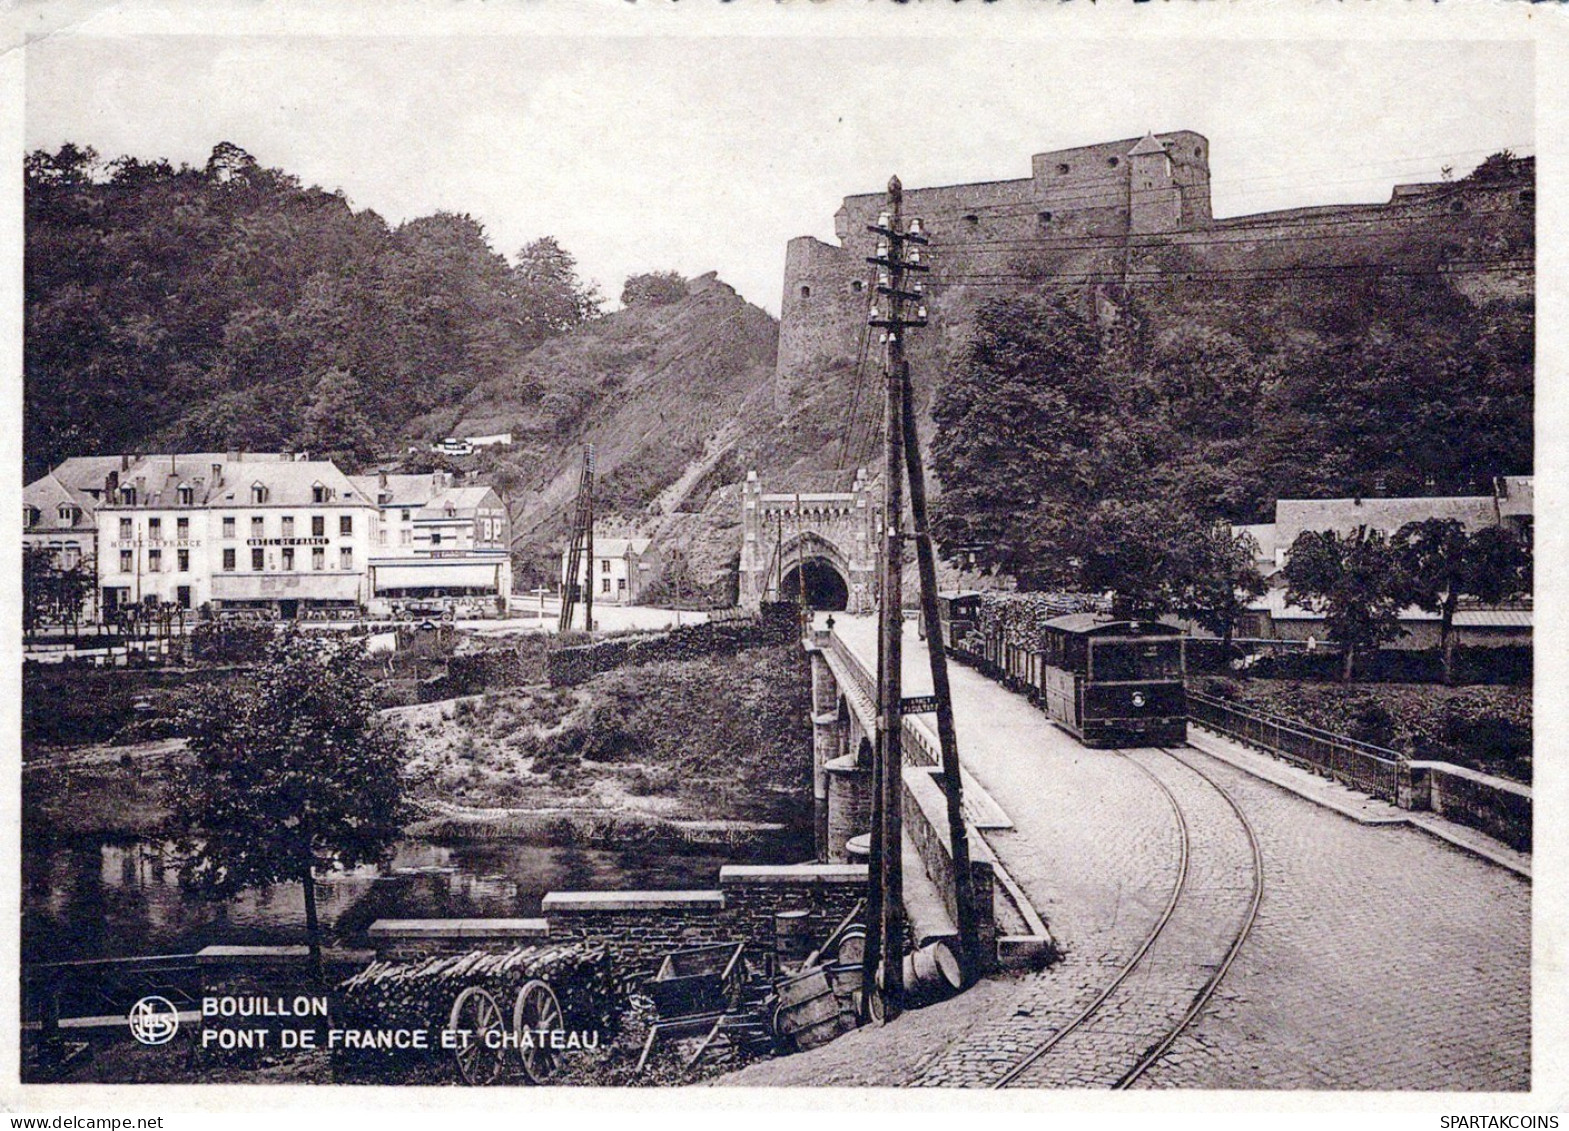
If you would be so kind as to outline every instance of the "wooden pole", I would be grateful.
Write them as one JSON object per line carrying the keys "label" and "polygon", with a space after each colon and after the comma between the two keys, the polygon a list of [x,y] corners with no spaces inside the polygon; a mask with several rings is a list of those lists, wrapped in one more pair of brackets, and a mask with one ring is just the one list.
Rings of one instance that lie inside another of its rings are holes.
{"label": "wooden pole", "polygon": [[951,853],[954,866],[954,895],[964,980],[967,985],[979,974],[980,964],[976,900],[973,886],[966,824],[962,809],[962,783],[944,641],[942,635],[939,613],[934,549],[928,523],[923,462],[919,444],[907,363],[903,375],[903,434],[921,589],[921,601],[934,694],[937,700],[937,724],[946,797]]}
{"label": "wooden pole", "polygon": [[594,566],[595,559],[594,548],[594,445],[588,445],[585,452],[585,472],[584,479],[586,494],[586,531],[587,583],[585,587],[585,631],[592,632],[594,627],[593,608]]}
{"label": "wooden pole", "polygon": [[882,843],[878,864],[882,878],[882,988],[886,1017],[897,1015],[903,992],[903,957],[905,926],[902,886],[902,539],[904,457],[902,417],[903,383],[903,326],[898,323],[902,305],[897,293],[903,284],[902,253],[899,237],[903,188],[895,176],[888,185],[889,234],[885,234],[890,278],[889,315],[885,345],[885,531],[883,600],[880,609],[879,723],[881,754]]}

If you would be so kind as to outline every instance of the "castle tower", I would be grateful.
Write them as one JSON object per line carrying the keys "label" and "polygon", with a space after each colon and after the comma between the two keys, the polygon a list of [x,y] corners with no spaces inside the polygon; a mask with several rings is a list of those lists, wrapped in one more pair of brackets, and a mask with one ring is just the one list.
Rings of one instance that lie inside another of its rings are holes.
{"label": "castle tower", "polygon": [[1166,144],[1148,132],[1128,153],[1130,168],[1130,233],[1137,234],[1171,232],[1180,228],[1182,220],[1182,192],[1174,180],[1172,160]]}

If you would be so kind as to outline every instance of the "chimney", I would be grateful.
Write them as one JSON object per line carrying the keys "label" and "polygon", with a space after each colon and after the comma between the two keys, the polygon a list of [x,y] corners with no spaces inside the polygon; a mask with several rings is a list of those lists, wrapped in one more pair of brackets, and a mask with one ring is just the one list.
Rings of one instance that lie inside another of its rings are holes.
{"label": "chimney", "polygon": [[214,489],[222,483],[222,465],[214,462],[211,466],[211,478]]}
{"label": "chimney", "polygon": [[105,501],[112,502],[112,496],[118,485],[118,473],[112,470],[106,474],[104,481],[104,497]]}
{"label": "chimney", "polygon": [[123,472],[129,470],[130,460],[130,456],[127,454],[121,454],[120,459],[120,470]]}
{"label": "chimney", "polygon": [[146,490],[146,480],[144,476],[137,476],[135,479],[135,501],[139,503],[144,503],[147,501]]}
{"label": "chimney", "polygon": [[385,489],[388,485],[388,473],[384,470],[378,471],[378,486]]}
{"label": "chimney", "polygon": [[231,463],[240,462],[242,453],[236,450],[229,450],[226,454],[227,461]]}

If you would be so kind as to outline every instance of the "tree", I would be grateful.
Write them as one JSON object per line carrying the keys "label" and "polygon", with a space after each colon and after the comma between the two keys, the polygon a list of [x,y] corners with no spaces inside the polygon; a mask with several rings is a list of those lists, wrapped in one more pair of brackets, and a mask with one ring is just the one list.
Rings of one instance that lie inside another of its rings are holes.
{"label": "tree", "polygon": [[603,299],[594,286],[583,282],[578,276],[575,258],[552,237],[543,237],[527,245],[518,252],[512,271],[513,282],[521,309],[519,316],[528,341],[533,344],[566,332],[598,316]]}
{"label": "tree", "polygon": [[1440,615],[1440,645],[1445,685],[1454,683],[1454,645],[1453,622],[1461,598],[1468,596],[1492,605],[1530,591],[1531,550],[1520,537],[1502,527],[1490,526],[1469,534],[1458,520],[1432,518],[1403,525],[1391,543],[1402,564],[1403,600]]}
{"label": "tree", "polygon": [[1282,574],[1288,585],[1287,600],[1324,615],[1329,636],[1343,647],[1342,679],[1348,683],[1354,678],[1356,652],[1398,638],[1403,632],[1398,623],[1403,585],[1397,557],[1382,533],[1362,527],[1344,537],[1335,531],[1303,531],[1293,543]]}
{"label": "tree", "polygon": [[621,297],[622,306],[631,307],[637,305],[665,305],[677,302],[686,297],[689,292],[688,281],[677,272],[667,271],[632,275],[626,280]]}
{"label": "tree", "polygon": [[177,769],[169,785],[170,831],[181,848],[181,884],[212,898],[230,898],[242,890],[295,880],[303,885],[311,959],[319,979],[322,969],[314,876],[320,870],[382,861],[400,834],[404,816],[402,774],[407,758],[401,737],[376,716],[371,683],[361,664],[363,648],[357,641],[290,633],[275,640],[254,679],[241,686],[217,690],[190,707],[186,721],[192,762]]}
{"label": "tree", "polygon": [[1049,552],[1046,545],[1072,527],[1072,513],[1090,498],[1086,447],[1095,432],[1086,428],[1067,391],[1088,385],[1100,351],[1093,324],[1064,301],[1057,299],[1042,303],[1019,300],[992,301],[978,311],[974,331],[956,373],[936,391],[932,412],[937,428],[932,447],[932,467],[943,488],[934,527],[947,555],[972,554],[980,570],[1010,572],[1025,585],[1052,583],[1046,568],[1064,556]]}
{"label": "tree", "polygon": [[1233,533],[1230,524],[1222,521],[1196,528],[1186,543],[1187,559],[1184,565],[1184,585],[1178,600],[1178,607],[1201,626],[1220,635],[1223,643],[1222,656],[1229,659],[1236,620],[1250,600],[1263,594],[1268,588],[1255,563],[1260,552],[1258,542],[1247,532]]}

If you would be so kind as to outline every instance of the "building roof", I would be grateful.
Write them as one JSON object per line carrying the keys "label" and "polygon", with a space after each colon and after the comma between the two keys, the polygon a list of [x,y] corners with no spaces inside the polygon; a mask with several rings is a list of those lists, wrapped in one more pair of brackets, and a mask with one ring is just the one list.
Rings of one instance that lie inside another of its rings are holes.
{"label": "building roof", "polygon": [[1128,156],[1134,156],[1166,153],[1166,145],[1151,132],[1147,132],[1145,136],[1128,152]]}
{"label": "building roof", "polygon": [[493,495],[493,489],[485,485],[448,488],[432,497],[414,516],[415,521],[427,521],[443,519],[450,517],[472,517],[477,510],[485,504],[487,497]]}
{"label": "building roof", "polygon": [[1273,562],[1277,544],[1277,526],[1273,523],[1259,524],[1236,525],[1232,527],[1233,535],[1247,534],[1253,537],[1259,546],[1258,559]]}
{"label": "building roof", "polygon": [[[50,530],[69,530],[92,526],[96,500],[82,491],[74,489],[63,483],[52,472],[24,486],[23,496],[24,506],[36,507],[40,513],[39,521],[28,529],[29,531]],[[58,510],[64,503],[76,508],[81,512],[81,521],[77,523],[62,521]]]}
{"label": "building roof", "polygon": [[646,551],[652,540],[648,538],[596,538],[594,553],[596,558],[606,558],[627,557],[629,552],[634,555],[641,555]]}
{"label": "building roof", "polygon": [[[1481,628],[1532,628],[1532,610],[1512,606],[1505,608],[1462,608],[1456,611],[1453,621],[1454,627]],[[1273,620],[1288,621],[1324,620],[1324,614],[1288,602],[1286,598],[1287,589],[1283,586],[1272,588],[1259,598],[1249,603],[1248,609],[1268,612]],[[1439,613],[1408,606],[1399,613],[1400,622],[1438,622],[1442,619]]]}
{"label": "building roof", "polygon": [[366,498],[383,506],[413,508],[421,507],[446,488],[442,472],[426,474],[398,474],[349,476],[350,480]]}
{"label": "building roof", "polygon": [[[207,503],[214,506],[250,504],[250,486],[259,483],[268,489],[267,506],[301,506],[322,505],[314,500],[314,488],[319,485],[333,492],[329,502],[374,505],[374,500],[367,497],[333,462],[308,460],[252,460],[248,454],[240,461],[223,465],[221,483],[215,490],[209,485]],[[176,484],[172,475],[165,489],[171,490]],[[169,505],[173,499],[164,499],[161,493],[154,496]]]}
{"label": "building roof", "polygon": [[1534,512],[1534,478],[1530,476],[1500,476],[1495,479],[1495,491],[1498,513],[1502,517],[1532,516]]}
{"label": "building roof", "polygon": [[1334,531],[1342,535],[1354,533],[1360,525],[1391,536],[1405,524],[1431,518],[1450,518],[1459,520],[1469,532],[1497,524],[1498,510],[1491,496],[1453,497],[1278,500],[1276,504],[1275,545],[1289,548],[1303,531]]}

